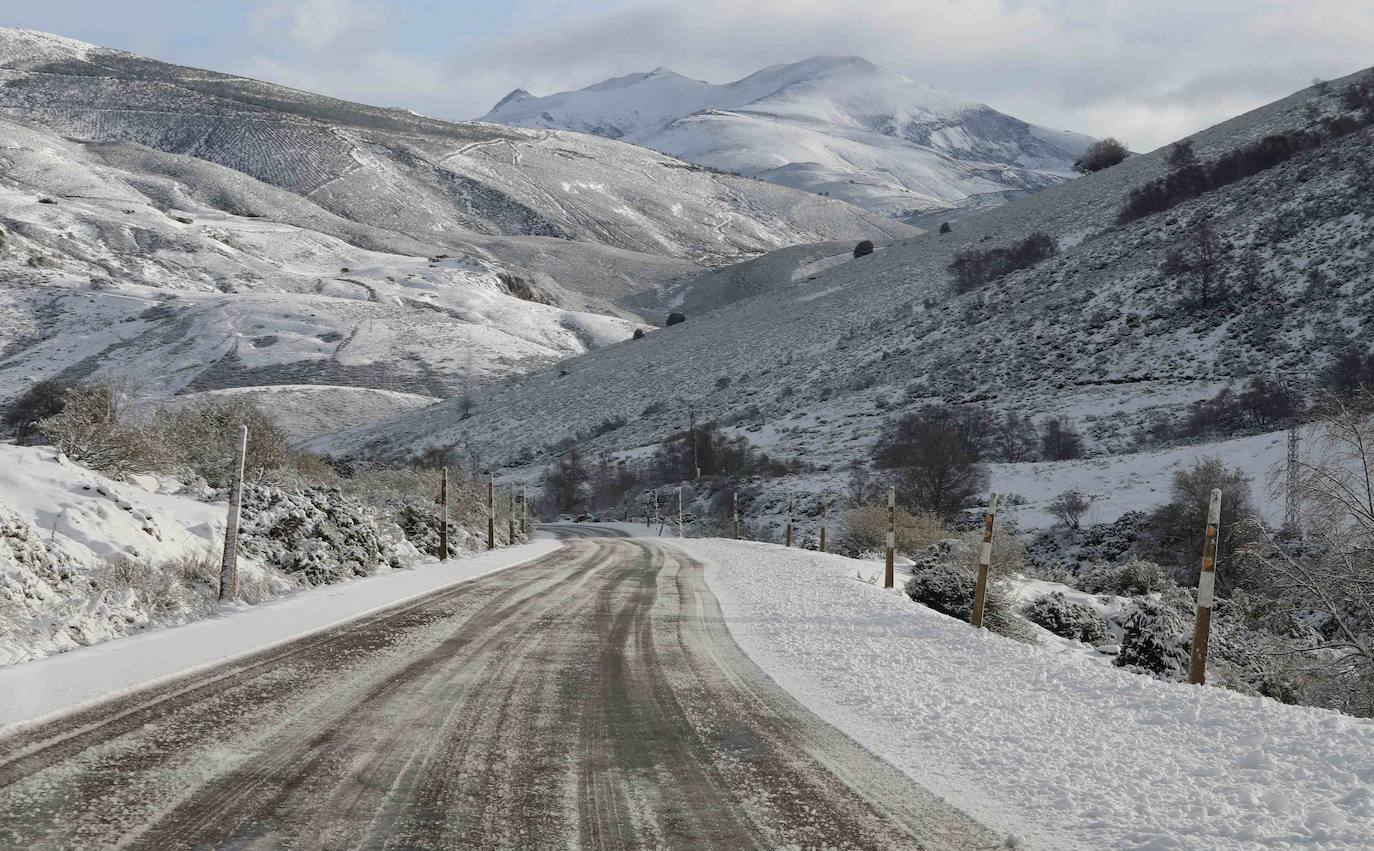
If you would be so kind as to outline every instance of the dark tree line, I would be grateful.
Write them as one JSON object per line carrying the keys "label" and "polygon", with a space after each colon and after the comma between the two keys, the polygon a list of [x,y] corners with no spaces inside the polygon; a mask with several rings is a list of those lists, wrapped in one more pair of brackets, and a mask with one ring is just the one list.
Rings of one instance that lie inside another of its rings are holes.
{"label": "dark tree line", "polygon": [[956,293],[969,292],[1014,271],[1027,268],[1056,253],[1057,245],[1049,235],[1037,232],[1010,246],[986,249],[966,248],[957,253],[948,267],[954,278],[954,289]]}

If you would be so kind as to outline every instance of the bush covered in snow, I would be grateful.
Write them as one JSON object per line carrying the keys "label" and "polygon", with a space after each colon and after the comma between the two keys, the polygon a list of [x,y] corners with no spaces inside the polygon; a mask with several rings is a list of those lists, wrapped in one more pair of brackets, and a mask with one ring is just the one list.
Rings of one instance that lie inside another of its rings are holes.
{"label": "bush covered in snow", "polygon": [[1092,607],[1068,600],[1062,592],[1053,592],[1035,599],[1022,610],[1027,619],[1059,636],[1095,645],[1105,643],[1107,638],[1106,624],[1102,616]]}
{"label": "bush covered in snow", "polygon": [[1178,612],[1163,602],[1147,598],[1137,600],[1122,624],[1124,633],[1120,651],[1113,664],[1154,675],[1162,679],[1181,681],[1186,678],[1189,662],[1189,639],[1184,621]]}
{"label": "bush covered in snow", "polygon": [[401,568],[406,554],[413,554],[398,529],[382,529],[366,507],[334,486],[310,486],[298,491],[291,491],[270,485],[250,482],[243,487],[241,546],[244,552],[257,557],[289,574],[296,574],[312,585],[372,574],[379,567]]}

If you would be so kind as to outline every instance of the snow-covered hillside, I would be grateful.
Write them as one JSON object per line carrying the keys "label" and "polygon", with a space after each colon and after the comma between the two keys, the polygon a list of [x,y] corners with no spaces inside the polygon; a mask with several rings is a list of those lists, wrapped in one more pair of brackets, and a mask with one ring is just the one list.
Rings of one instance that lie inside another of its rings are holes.
{"label": "snow-covered hillside", "polygon": [[[837,471],[865,457],[885,418],[939,400],[1066,418],[1083,430],[1091,453],[1122,452],[1137,448],[1137,433],[1158,419],[1176,418],[1186,405],[1265,372],[1322,372],[1347,346],[1369,347],[1374,210],[1359,181],[1374,145],[1367,129],[1159,214],[1121,226],[1115,219],[1129,190],[1164,173],[1168,151],[1161,150],[972,217],[947,234],[923,235],[797,278],[798,258],[780,264],[770,285],[728,307],[561,364],[480,395],[473,419],[460,422],[444,404],[321,443],[326,449],[405,455],[433,447],[475,444],[485,458],[500,460],[576,437],[585,451],[623,451],[654,444],[687,424],[687,410],[729,426],[765,449]],[[1197,153],[1206,160],[1277,131],[1305,126],[1312,111],[1338,113],[1335,80],[1329,95],[1310,89],[1195,135]],[[952,295],[949,262],[960,250],[1008,245],[1039,230],[1058,242],[1059,255],[967,294]],[[1230,295],[1201,311],[1187,276],[1163,271],[1165,258],[1201,216],[1208,216],[1226,248]],[[1242,259],[1252,255],[1258,263],[1258,283],[1245,283]]]}
{"label": "snow-covered hillside", "polygon": [[924,85],[854,56],[820,57],[769,67],[741,80],[720,86],[689,79],[664,68],[609,80],[580,90],[537,98],[522,90],[513,91],[480,120],[515,126],[568,129],[628,141],[695,162],[842,199],[886,214],[952,217],[950,211],[987,206],[1060,182],[1072,176],[1071,164],[1092,140],[1082,135],[1039,127]]}
{"label": "snow-covered hillside", "polygon": [[32,31],[0,28],[0,401],[40,378],[115,374],[132,378],[150,393],[262,385],[344,385],[448,396],[468,380],[494,380],[628,337],[638,322],[619,302],[634,294],[656,320],[654,293],[704,270],[779,247],[828,239],[903,237],[912,229],[843,203],[705,169],[641,148],[586,135],[436,121],[407,112],[352,104],[260,82],[177,66]]}

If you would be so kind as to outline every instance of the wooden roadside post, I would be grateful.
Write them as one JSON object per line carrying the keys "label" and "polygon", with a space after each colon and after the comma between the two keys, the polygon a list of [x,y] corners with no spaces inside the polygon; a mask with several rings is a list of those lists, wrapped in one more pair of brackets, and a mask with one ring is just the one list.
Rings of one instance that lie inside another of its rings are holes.
{"label": "wooden roadside post", "polygon": [[439,500],[441,509],[441,519],[439,547],[439,561],[446,561],[448,557],[448,480],[447,467],[443,467],[441,471],[441,484]]}
{"label": "wooden roadside post", "polygon": [[786,547],[791,547],[793,540],[794,510],[794,497],[789,496],[785,543]]}
{"label": "wooden roadside post", "polygon": [[970,623],[976,628],[982,628],[987,586],[990,569],[990,561],[992,549],[992,541],[998,495],[995,491],[991,495],[985,519],[983,542],[981,550],[971,618]]}
{"label": "wooden roadside post", "polygon": [[819,551],[823,553],[827,551],[827,502],[826,498],[823,494],[820,499],[821,517],[819,537]]}
{"label": "wooden roadside post", "polygon": [[685,537],[684,528],[683,494],[681,485],[677,489],[678,515],[678,528],[679,538]]}
{"label": "wooden roadside post", "polygon": [[732,493],[732,506],[734,526],[734,539],[739,540],[741,536],[740,522],[738,500],[738,491]]}
{"label": "wooden roadside post", "polygon": [[487,528],[488,550],[494,549],[496,545],[495,538],[495,507],[494,484],[494,474],[489,471],[488,476],[487,501]]}
{"label": "wooden roadside post", "polygon": [[515,490],[513,485],[510,485],[508,492],[509,501],[508,506],[508,541],[510,545],[514,545],[516,540],[515,509]]}
{"label": "wooden roadside post", "polygon": [[522,534],[528,536],[529,532],[528,511],[528,498],[527,489],[522,486],[521,491],[521,530]]}
{"label": "wooden roadside post", "polygon": [[1195,628],[1191,648],[1188,683],[1200,685],[1205,684],[1206,664],[1210,634],[1210,624],[1213,604],[1218,537],[1222,495],[1220,489],[1213,489],[1210,496],[1200,576],[1198,586]]}
{"label": "wooden roadside post", "polygon": [[895,551],[895,487],[890,486],[888,497],[888,529],[886,538],[884,588],[893,588],[895,583],[894,571]]}
{"label": "wooden roadside post", "polygon": [[237,555],[242,493],[242,484],[244,475],[248,429],[245,423],[240,428],[240,433],[233,471],[226,522],[225,539],[218,596],[220,602],[231,600],[237,595]]}

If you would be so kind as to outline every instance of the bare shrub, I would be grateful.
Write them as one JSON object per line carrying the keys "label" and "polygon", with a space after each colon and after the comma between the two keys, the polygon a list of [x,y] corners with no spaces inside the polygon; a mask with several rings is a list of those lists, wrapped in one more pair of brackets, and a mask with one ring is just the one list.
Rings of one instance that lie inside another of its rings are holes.
{"label": "bare shrub", "polygon": [[[884,550],[888,528],[888,508],[883,505],[867,505],[844,510],[840,513],[838,533],[833,544],[836,552],[854,557]],[[919,552],[950,535],[937,516],[924,512],[913,514],[899,507],[895,513],[895,548],[898,553],[907,554]]]}
{"label": "bare shrub", "polygon": [[1118,164],[1126,159],[1129,155],[1129,150],[1124,143],[1112,137],[1108,137],[1091,144],[1073,164],[1074,170],[1084,174],[1100,171]]}
{"label": "bare shrub", "polygon": [[1062,524],[1072,529],[1079,529],[1082,516],[1086,513],[1091,504],[1091,500],[1076,489],[1070,489],[1061,493],[1053,499],[1048,507],[1051,514]]}

